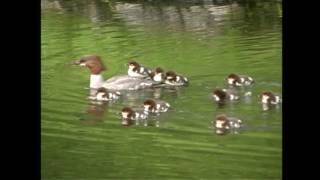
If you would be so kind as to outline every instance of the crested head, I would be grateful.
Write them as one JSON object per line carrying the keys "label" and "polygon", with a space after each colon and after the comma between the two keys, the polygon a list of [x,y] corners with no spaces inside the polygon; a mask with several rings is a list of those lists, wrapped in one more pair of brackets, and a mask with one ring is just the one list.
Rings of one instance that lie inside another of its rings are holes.
{"label": "crested head", "polygon": [[213,91],[213,96],[216,97],[217,100],[217,96],[219,100],[222,100],[227,98],[227,93],[221,89],[217,89]]}
{"label": "crested head", "polygon": [[98,87],[96,94],[101,93],[108,93],[108,90],[106,88],[102,87],[100,87],[99,89]]}
{"label": "crested head", "polygon": [[131,60],[133,61],[128,62],[129,69],[135,70],[140,67],[140,64],[135,61]]}
{"label": "crested head", "polygon": [[96,75],[101,73],[102,71],[106,70],[106,68],[102,61],[100,56],[94,55],[87,55],[89,56],[85,56],[74,62],[72,63],[74,64],[82,66],[84,66],[88,67],[92,74]]}
{"label": "crested head", "polygon": [[150,99],[148,99],[144,101],[144,107],[145,111],[150,111],[155,108],[156,104],[154,100]]}
{"label": "crested head", "polygon": [[175,80],[177,75],[176,74],[174,71],[168,71],[166,74],[166,79],[169,80]]}
{"label": "crested head", "polygon": [[155,69],[155,73],[163,73],[164,71],[162,68],[158,67]]}
{"label": "crested head", "polygon": [[102,99],[107,98],[108,94],[108,93],[107,89],[106,89],[102,87],[100,88],[98,88],[96,94],[95,95],[98,101],[99,100],[104,100]]}
{"label": "crested head", "polygon": [[263,93],[262,91],[261,98],[262,103],[270,103],[271,101],[275,101],[276,99],[275,95],[273,93],[269,91],[264,91]]}
{"label": "crested head", "polygon": [[224,114],[216,116],[215,123],[216,128],[228,128],[228,123],[229,121],[226,115]]}
{"label": "crested head", "polygon": [[159,67],[158,66],[155,70],[150,73],[150,76],[154,81],[159,82],[163,81],[165,77],[163,69]]}
{"label": "crested head", "polygon": [[132,118],[134,115],[134,110],[133,112],[132,108],[128,107],[124,107],[122,110],[122,118],[127,119]]}
{"label": "crested head", "polygon": [[227,80],[229,84],[233,84],[237,82],[241,82],[240,76],[233,73],[232,73],[228,75]]}

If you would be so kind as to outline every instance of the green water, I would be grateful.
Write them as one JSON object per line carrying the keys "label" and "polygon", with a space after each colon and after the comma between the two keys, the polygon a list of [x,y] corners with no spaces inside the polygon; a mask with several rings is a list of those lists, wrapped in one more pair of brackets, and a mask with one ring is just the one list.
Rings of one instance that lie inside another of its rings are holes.
{"label": "green water", "polygon": [[[41,21],[41,163],[42,179],[196,179],[282,179],[282,106],[263,112],[257,96],[262,90],[270,90],[282,94],[282,30],[281,1],[248,1],[242,0],[204,1],[121,1],[77,0],[54,1],[44,0],[40,3],[42,8]],[[94,105],[88,99],[89,73],[87,69],[68,65],[69,62],[87,54],[99,54],[109,69],[102,74],[106,79],[114,75],[126,74],[126,63],[132,58],[144,65],[153,68],[160,66],[166,70],[173,70],[188,77],[191,85],[176,90],[160,89],[125,93],[118,102],[112,104]],[[152,122],[156,120],[160,123],[159,127],[152,125],[123,127],[118,114],[125,105],[138,106],[148,97],[163,99],[171,104],[173,110],[149,121]],[[256,82],[250,90],[253,94],[251,99],[243,99],[239,102],[219,107],[210,98],[210,94],[215,87],[225,87],[224,78],[231,72],[253,76]],[[222,113],[242,119],[244,125],[238,134],[216,135],[211,123],[215,116]]]}

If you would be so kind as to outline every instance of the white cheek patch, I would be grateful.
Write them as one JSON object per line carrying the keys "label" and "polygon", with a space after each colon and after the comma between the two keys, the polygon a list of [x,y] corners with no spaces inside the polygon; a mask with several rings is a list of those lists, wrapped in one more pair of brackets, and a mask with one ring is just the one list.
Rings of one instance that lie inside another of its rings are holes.
{"label": "white cheek patch", "polygon": [[126,118],[124,119],[128,118],[129,113],[127,112],[122,112],[122,118]]}
{"label": "white cheek patch", "polygon": [[241,83],[245,82],[245,78],[241,77],[240,79]]}
{"label": "white cheek patch", "polygon": [[144,72],[144,68],[142,66],[140,69],[140,73],[143,73]]}
{"label": "white cheek patch", "polygon": [[277,104],[278,103],[281,101],[281,98],[278,96],[275,96]]}
{"label": "white cheek patch", "polygon": [[96,97],[99,101],[100,100],[104,99],[103,95],[105,94],[103,93],[101,93],[101,92],[97,94]]}
{"label": "white cheek patch", "polygon": [[230,100],[234,100],[235,98],[236,97],[232,94],[230,94]]}
{"label": "white cheek patch", "polygon": [[181,76],[177,76],[176,79],[177,82],[179,82],[181,78],[179,77]]}
{"label": "white cheek patch", "polygon": [[86,64],[85,63],[81,63],[78,65],[82,66],[86,66]]}
{"label": "white cheek patch", "polygon": [[133,70],[135,67],[136,66],[130,65],[129,66],[129,70]]}
{"label": "white cheek patch", "polygon": [[216,101],[220,101],[220,98],[216,95],[212,96],[214,97]]}
{"label": "white cheek patch", "polygon": [[222,121],[216,121],[216,128],[224,128],[223,125],[224,122]]}
{"label": "white cheek patch", "polygon": [[228,78],[228,84],[233,84],[234,83],[234,79],[230,78]]}
{"label": "white cheek patch", "polygon": [[159,104],[157,104],[156,107],[156,109],[160,109],[161,105]]}
{"label": "white cheek patch", "polygon": [[268,103],[268,101],[269,97],[264,95],[262,97],[262,103]]}
{"label": "white cheek patch", "polygon": [[145,111],[149,111],[149,109],[150,105],[144,105],[144,109]]}
{"label": "white cheek patch", "polygon": [[154,77],[154,79],[153,77],[154,81],[158,81],[156,82],[162,81],[162,74],[161,73],[157,73]]}
{"label": "white cheek patch", "polygon": [[172,76],[168,76],[167,78],[168,80],[172,80],[174,78]]}

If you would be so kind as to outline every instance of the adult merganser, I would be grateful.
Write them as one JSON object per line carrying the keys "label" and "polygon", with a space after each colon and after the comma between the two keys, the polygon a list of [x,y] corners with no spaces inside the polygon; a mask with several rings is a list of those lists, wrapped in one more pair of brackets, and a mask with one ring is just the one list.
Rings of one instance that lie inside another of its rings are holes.
{"label": "adult merganser", "polygon": [[130,61],[128,64],[129,68],[128,71],[128,75],[132,77],[138,77],[143,78],[147,77],[151,74],[151,70],[148,68],[142,66],[138,63],[135,61]]}
{"label": "adult merganser", "polygon": [[280,96],[279,95],[275,95],[271,92],[270,91],[266,91],[262,93],[261,96],[261,101],[263,104],[267,104],[274,105],[281,103],[281,101],[282,101]]}
{"label": "adult merganser", "polygon": [[181,86],[186,85],[188,84],[188,80],[187,78],[180,75],[178,75],[174,72],[172,71],[168,71],[166,74],[165,83],[170,85],[177,86]]}
{"label": "adult merganser", "polygon": [[248,86],[253,84],[254,82],[253,78],[245,75],[238,75],[233,73],[231,74],[226,78],[227,82],[229,85],[240,86]]}
{"label": "adult merganser", "polygon": [[219,102],[223,102],[227,100],[233,101],[234,100],[239,100],[239,96],[233,91],[229,89],[217,89],[213,91],[213,95],[212,95],[215,101]]}
{"label": "adult merganser", "polygon": [[109,90],[135,90],[147,88],[151,87],[155,84],[156,84],[154,81],[146,79],[128,76],[129,75],[120,75],[112,77],[109,79],[105,81],[104,80],[101,74],[102,71],[106,70],[106,68],[103,63],[100,57],[95,55],[91,55],[83,57],[81,59],[73,62],[72,64],[88,67],[91,72],[90,81],[90,88],[99,89],[97,88],[103,87]]}
{"label": "adult merganser", "polygon": [[144,101],[144,108],[145,112],[151,112],[156,113],[163,112],[167,112],[170,107],[170,104],[166,102],[161,100],[148,99]]}
{"label": "adult merganser", "polygon": [[137,122],[135,123],[137,124],[139,120],[143,120],[147,119],[148,115],[149,114],[145,114],[143,110],[137,111],[139,110],[133,110],[132,108],[128,107],[124,107],[121,112],[122,121],[122,125],[127,126],[129,126],[133,124],[133,121]]}

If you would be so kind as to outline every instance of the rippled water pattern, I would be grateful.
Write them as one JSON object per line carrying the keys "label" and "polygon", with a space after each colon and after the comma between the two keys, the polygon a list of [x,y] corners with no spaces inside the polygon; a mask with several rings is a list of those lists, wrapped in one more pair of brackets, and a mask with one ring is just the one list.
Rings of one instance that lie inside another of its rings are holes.
{"label": "rippled water pattern", "polygon": [[[282,179],[282,110],[281,106],[263,112],[257,96],[265,89],[281,94],[282,90],[282,28],[281,1],[265,1],[227,0],[149,1],[133,0],[129,1],[103,0],[42,0],[41,31],[41,149],[41,169],[42,179],[199,179]],[[88,100],[89,73],[88,69],[68,65],[70,61],[77,59],[86,54],[96,54],[101,56],[108,69],[102,74],[106,79],[114,75],[127,74],[127,61],[134,59],[148,67],[154,68],[159,66],[167,70],[173,70],[188,77],[190,86],[174,89],[161,89],[124,93],[120,100],[114,103],[96,104]],[[212,90],[217,87],[225,87],[224,78],[231,72],[253,76],[256,82],[253,87],[241,90],[252,92],[252,98],[242,98],[240,102],[230,103],[220,107],[209,98]],[[148,126],[138,125],[123,127],[118,113],[125,106],[138,106],[148,97],[161,99],[170,103],[172,107],[170,111],[159,116],[151,117]],[[239,118],[244,122],[238,134],[216,135],[211,123],[215,116],[222,113]]]}

